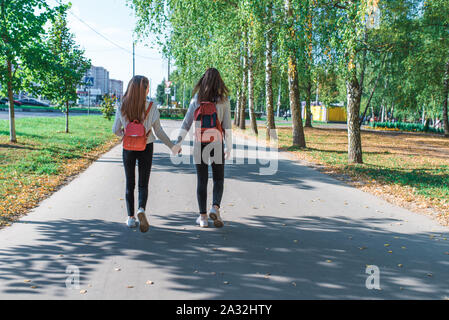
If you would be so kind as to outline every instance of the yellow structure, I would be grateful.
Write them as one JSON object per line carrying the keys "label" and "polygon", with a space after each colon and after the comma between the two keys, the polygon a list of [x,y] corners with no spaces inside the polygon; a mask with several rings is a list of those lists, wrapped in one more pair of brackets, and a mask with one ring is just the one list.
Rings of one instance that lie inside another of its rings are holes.
{"label": "yellow structure", "polygon": [[[327,122],[347,122],[347,115],[346,108],[344,107],[335,106],[327,107],[323,105],[311,105],[312,121]],[[303,118],[305,118],[305,105],[303,108]]]}

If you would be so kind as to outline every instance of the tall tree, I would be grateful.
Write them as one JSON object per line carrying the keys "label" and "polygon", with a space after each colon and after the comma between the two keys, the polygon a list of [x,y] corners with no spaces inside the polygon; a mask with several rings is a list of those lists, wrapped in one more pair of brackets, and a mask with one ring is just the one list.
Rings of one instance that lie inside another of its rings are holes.
{"label": "tall tree", "polygon": [[91,65],[89,60],[84,56],[84,51],[76,43],[67,25],[67,12],[70,8],[70,5],[62,5],[57,8],[57,16],[52,26],[46,43],[53,57],[52,62],[52,68],[42,73],[45,77],[41,83],[42,89],[42,93],[66,113],[66,121],[65,132],[69,134],[69,115],[70,109],[77,100],[77,87],[82,84],[84,76]]}
{"label": "tall tree", "polygon": [[22,79],[26,76],[28,70],[38,68],[41,66],[35,62],[42,59],[37,54],[42,44],[41,39],[44,33],[44,26],[52,16],[53,12],[47,5],[45,0],[0,0],[0,83],[2,88],[2,92],[7,94],[9,101],[9,112],[10,142],[17,143],[15,123],[14,102],[14,94],[19,92],[23,87]]}
{"label": "tall tree", "polygon": [[266,7],[266,25],[268,30],[266,32],[266,41],[265,39],[266,45],[265,54],[266,58],[265,67],[265,83],[266,111],[267,115],[266,130],[266,136],[269,140],[270,136],[271,130],[276,129],[274,117],[274,108],[273,85],[273,42],[274,44],[273,35],[274,31],[273,10],[273,4],[270,0]]}
{"label": "tall tree", "polygon": [[290,107],[292,116],[293,140],[292,145],[305,149],[306,145],[301,110],[299,87],[298,66],[296,54],[297,34],[295,18],[291,0],[285,0],[285,16],[286,22],[285,26],[286,28],[285,33],[287,38],[286,43],[286,48],[288,59],[288,75],[289,93]]}

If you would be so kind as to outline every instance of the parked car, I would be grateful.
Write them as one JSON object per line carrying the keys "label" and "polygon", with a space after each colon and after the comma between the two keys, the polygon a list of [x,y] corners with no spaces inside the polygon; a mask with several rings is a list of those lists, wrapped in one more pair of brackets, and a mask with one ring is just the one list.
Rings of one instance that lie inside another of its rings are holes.
{"label": "parked car", "polygon": [[[0,104],[9,105],[9,99],[7,98],[4,98],[0,99]],[[23,105],[22,104],[20,101],[14,100],[14,105],[19,106]]]}
{"label": "parked car", "polygon": [[18,101],[20,102],[24,105],[37,106],[50,107],[50,105],[46,103],[40,101],[36,99],[30,98],[25,98]]}

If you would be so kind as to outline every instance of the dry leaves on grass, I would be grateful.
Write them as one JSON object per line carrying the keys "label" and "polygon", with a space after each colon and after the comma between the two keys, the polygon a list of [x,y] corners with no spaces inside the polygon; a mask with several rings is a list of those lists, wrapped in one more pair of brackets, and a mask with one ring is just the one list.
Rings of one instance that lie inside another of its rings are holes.
{"label": "dry leaves on grass", "polygon": [[[405,183],[393,182],[382,179],[382,175],[378,178],[374,179],[371,173],[377,174],[383,170],[389,171],[396,175],[405,174],[409,172],[425,176],[431,174],[439,181],[445,181],[449,164],[449,144],[447,139],[433,135],[425,135],[394,133],[362,132],[362,137],[365,165],[347,165],[347,130],[311,128],[305,128],[305,132],[308,148],[296,151],[288,150],[291,145],[291,128],[278,128],[279,148],[283,151],[288,151],[298,159],[324,173],[332,176],[362,190],[376,195],[389,202],[418,213],[428,214],[444,225],[449,225],[449,201],[445,194],[447,190],[440,184],[440,190],[424,182],[415,187],[419,183],[412,183],[412,187]],[[255,138],[249,130],[245,131],[236,128],[233,132],[246,138],[254,140]],[[265,140],[259,135],[258,143],[266,145]],[[417,188],[427,188],[426,190]]]}

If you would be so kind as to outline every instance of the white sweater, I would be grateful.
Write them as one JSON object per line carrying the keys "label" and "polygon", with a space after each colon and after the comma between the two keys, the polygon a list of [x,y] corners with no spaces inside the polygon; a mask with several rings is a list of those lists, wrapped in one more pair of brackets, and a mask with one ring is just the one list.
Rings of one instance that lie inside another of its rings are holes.
{"label": "white sweater", "polygon": [[[160,121],[160,115],[159,111],[154,104],[147,118],[144,123],[144,126],[147,132],[152,129],[150,134],[147,140],[147,144],[152,143],[156,141],[155,133],[158,138],[168,147],[171,149],[174,145],[166,134],[162,128]],[[112,129],[113,133],[120,137],[124,137],[124,130],[129,122],[127,118],[122,115],[120,106],[118,107],[116,113],[115,121]],[[150,105],[147,101],[146,108]]]}

